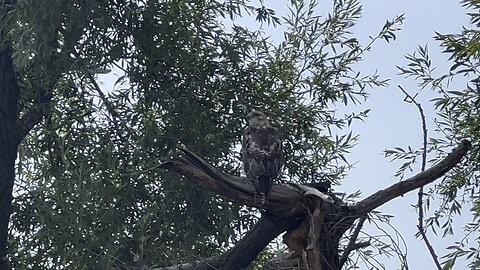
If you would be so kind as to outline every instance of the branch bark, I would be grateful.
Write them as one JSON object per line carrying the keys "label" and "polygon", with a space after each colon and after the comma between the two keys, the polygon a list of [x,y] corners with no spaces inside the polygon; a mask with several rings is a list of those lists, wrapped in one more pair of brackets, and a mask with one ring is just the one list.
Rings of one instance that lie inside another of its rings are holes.
{"label": "branch bark", "polygon": [[458,164],[470,148],[472,144],[465,139],[459,146],[453,149],[451,153],[447,155],[444,159],[439,162],[432,167],[406,180],[396,183],[385,189],[378,191],[366,198],[360,201],[351,207],[353,213],[358,216],[362,216],[393,199],[420,187],[430,183],[443,176],[456,165]]}
{"label": "branch bark", "polygon": [[175,158],[172,160],[163,163],[159,166],[164,168],[183,175],[206,189],[229,198],[242,204],[253,207],[262,208],[274,215],[286,217],[293,216],[297,216],[306,211],[300,202],[303,197],[303,191],[297,185],[286,185],[274,184],[268,200],[264,206],[255,205],[254,198],[255,191],[253,186],[247,178],[229,175],[220,171],[197,155],[186,148],[179,148],[185,154],[185,158]]}

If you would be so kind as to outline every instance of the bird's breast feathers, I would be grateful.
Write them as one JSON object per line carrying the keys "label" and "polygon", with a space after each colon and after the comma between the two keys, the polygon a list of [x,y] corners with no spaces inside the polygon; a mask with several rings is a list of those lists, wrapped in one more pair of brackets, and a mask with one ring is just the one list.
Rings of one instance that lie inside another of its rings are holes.
{"label": "bird's breast feathers", "polygon": [[281,139],[278,130],[270,126],[250,126],[245,129],[243,134],[242,149],[243,154],[249,156],[261,156],[269,158],[276,158],[281,155]]}

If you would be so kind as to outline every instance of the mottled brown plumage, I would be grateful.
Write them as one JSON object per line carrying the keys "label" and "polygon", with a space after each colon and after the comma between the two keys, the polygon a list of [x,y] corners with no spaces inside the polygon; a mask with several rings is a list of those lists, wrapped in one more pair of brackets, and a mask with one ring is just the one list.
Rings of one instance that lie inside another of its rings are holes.
{"label": "mottled brown plumage", "polygon": [[255,199],[257,204],[265,205],[274,180],[279,175],[282,165],[282,145],[280,133],[277,129],[271,126],[265,114],[259,111],[253,111],[247,115],[248,125],[243,132],[242,137],[242,149],[241,151],[245,174],[252,182],[256,190]]}

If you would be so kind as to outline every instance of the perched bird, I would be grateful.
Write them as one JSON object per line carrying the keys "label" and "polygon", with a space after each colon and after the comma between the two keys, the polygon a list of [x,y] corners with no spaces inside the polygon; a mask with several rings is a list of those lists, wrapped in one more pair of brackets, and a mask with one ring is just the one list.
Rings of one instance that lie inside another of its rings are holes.
{"label": "perched bird", "polygon": [[242,136],[242,148],[241,152],[244,169],[246,175],[252,182],[256,190],[255,199],[256,203],[263,206],[266,202],[274,180],[279,175],[282,164],[282,145],[280,133],[277,129],[271,126],[265,114],[259,111],[253,111],[247,115],[248,126],[244,130]]}

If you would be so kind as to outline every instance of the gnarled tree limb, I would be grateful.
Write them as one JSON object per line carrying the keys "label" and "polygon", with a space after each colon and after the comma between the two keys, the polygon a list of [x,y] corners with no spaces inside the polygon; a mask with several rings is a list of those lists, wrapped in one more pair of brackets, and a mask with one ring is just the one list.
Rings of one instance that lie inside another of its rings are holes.
{"label": "gnarled tree limb", "polygon": [[[318,194],[300,185],[288,184],[274,184],[269,199],[266,204],[262,207],[266,212],[259,221],[236,246],[221,256],[210,258],[200,261],[163,268],[157,268],[157,270],[218,269],[241,269],[247,266],[268,243],[281,233],[287,230],[294,234],[293,230],[301,225],[308,230],[304,233],[296,234],[294,241],[301,244],[306,242],[308,246],[300,246],[301,256],[298,252],[288,255],[282,255],[272,260],[264,269],[278,269],[281,265],[295,269],[305,269],[305,264],[312,269],[332,270],[339,270],[346,259],[338,255],[340,237],[354,224],[355,219],[363,217],[371,211],[391,200],[441,177],[459,163],[470,147],[470,142],[464,141],[446,157],[431,168],[408,179],[394,184],[387,188],[379,191],[351,206],[345,205],[342,201],[330,194],[331,198],[323,193]],[[216,193],[248,206],[260,207],[254,203],[254,187],[247,178],[229,175],[222,172],[189,150],[182,148],[185,156],[162,163],[161,167],[181,174],[205,188]],[[356,243],[353,241],[346,252],[365,246],[367,242]],[[310,260],[314,255],[310,248],[321,254]],[[307,259],[302,258],[303,254],[307,254]]]}
{"label": "gnarled tree limb", "polygon": [[284,217],[295,216],[306,211],[300,203],[303,197],[303,191],[299,188],[293,185],[288,185],[274,184],[267,203],[263,206],[256,205],[254,198],[255,191],[253,186],[247,178],[229,175],[220,171],[197,155],[191,151],[185,148],[179,148],[185,154],[185,158],[176,158],[170,161],[165,162],[160,166],[173,171],[182,174],[202,187],[206,189],[227,197],[242,204],[267,210],[274,215],[279,215]]}

